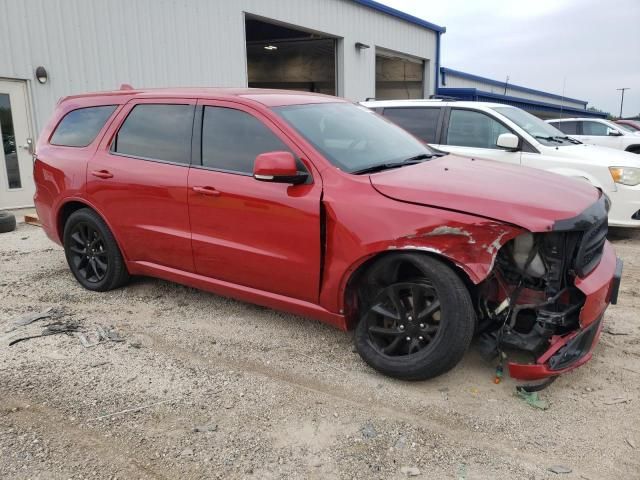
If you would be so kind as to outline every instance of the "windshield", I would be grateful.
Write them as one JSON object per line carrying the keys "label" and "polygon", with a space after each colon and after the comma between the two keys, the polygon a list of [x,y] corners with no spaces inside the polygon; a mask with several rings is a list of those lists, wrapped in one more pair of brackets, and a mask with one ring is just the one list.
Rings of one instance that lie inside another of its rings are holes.
{"label": "windshield", "polygon": [[559,146],[575,144],[577,142],[568,139],[567,135],[539,118],[521,109],[512,107],[492,107],[493,110],[501,114],[513,122],[543,145],[555,146]]}
{"label": "windshield", "polygon": [[624,124],[620,124],[616,123],[615,126],[618,129],[622,130],[626,132],[632,133],[635,131],[628,125]]}
{"label": "windshield", "polygon": [[410,134],[366,108],[349,103],[322,103],[277,107],[273,109],[333,164],[345,172],[354,173],[372,170],[379,166],[400,166],[399,163],[408,164],[413,160],[423,160],[434,155],[433,151]]}

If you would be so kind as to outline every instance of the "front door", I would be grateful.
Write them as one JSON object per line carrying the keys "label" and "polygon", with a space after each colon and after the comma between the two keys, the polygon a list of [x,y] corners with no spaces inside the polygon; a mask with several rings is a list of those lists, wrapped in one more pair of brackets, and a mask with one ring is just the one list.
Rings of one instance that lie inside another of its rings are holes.
{"label": "front door", "polygon": [[0,80],[0,135],[2,139],[2,148],[0,152],[0,209],[15,208],[32,206],[35,189],[33,178],[33,162],[28,143],[31,139],[27,103],[26,82],[22,81]]}
{"label": "front door", "polygon": [[444,144],[434,145],[438,149],[458,155],[498,161],[517,165],[521,164],[521,151],[509,151],[499,148],[496,144],[498,136],[503,133],[515,133],[500,122],[483,112],[459,108],[452,108],[448,122],[445,126],[444,137]]}
{"label": "front door", "polygon": [[273,151],[291,151],[298,159],[303,157],[302,152],[265,117],[241,105],[223,102],[204,101],[201,115],[202,127],[194,130],[202,132],[200,162],[194,162],[189,173],[189,206],[196,273],[228,282],[311,302],[317,302],[319,293],[321,246],[320,216],[321,180],[310,164],[301,160],[300,169],[306,168],[313,180],[306,184],[296,185],[257,181],[252,175],[254,161],[258,154]]}

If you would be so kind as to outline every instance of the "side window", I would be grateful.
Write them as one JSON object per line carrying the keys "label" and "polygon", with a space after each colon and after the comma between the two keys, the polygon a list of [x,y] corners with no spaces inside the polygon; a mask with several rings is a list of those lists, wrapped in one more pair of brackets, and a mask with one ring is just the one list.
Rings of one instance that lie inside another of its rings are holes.
{"label": "side window", "polygon": [[81,147],[87,146],[93,142],[97,135],[117,107],[114,105],[83,108],[71,111],[66,114],[56,128],[50,140],[51,144],[60,146]]}
{"label": "side window", "polygon": [[495,149],[498,136],[503,133],[511,133],[506,127],[496,120],[483,113],[469,110],[454,109],[451,111],[446,141],[447,145],[480,148]]}
{"label": "side window", "polygon": [[588,121],[583,121],[582,124],[583,131],[582,135],[601,136],[607,136],[608,129],[607,125],[598,122]]}
{"label": "side window", "polygon": [[574,135],[578,134],[578,122],[574,121],[568,121],[564,122],[554,122],[550,124],[562,132],[568,135]]}
{"label": "side window", "polygon": [[195,105],[161,104],[139,104],[134,107],[127,117],[116,136],[112,149],[114,152],[130,156],[186,164],[190,164],[192,127]]}
{"label": "side window", "polygon": [[291,151],[288,147],[270,130],[259,120],[246,112],[229,108],[204,106],[204,111],[202,131],[202,164],[206,167],[228,171],[248,174],[252,173],[255,160],[258,154],[273,151]]}
{"label": "side window", "polygon": [[412,107],[408,108],[404,107],[402,108],[385,108],[383,114],[387,118],[420,139],[428,143],[436,143],[436,134],[441,108]]}

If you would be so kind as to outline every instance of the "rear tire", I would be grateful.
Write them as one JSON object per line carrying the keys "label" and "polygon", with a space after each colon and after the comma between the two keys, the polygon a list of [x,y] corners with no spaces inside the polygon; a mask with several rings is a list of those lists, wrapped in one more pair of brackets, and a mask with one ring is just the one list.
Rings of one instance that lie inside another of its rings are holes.
{"label": "rear tire", "polygon": [[129,275],[121,253],[113,235],[104,221],[97,213],[90,209],[84,208],[71,213],[65,224],[63,238],[66,259],[73,274],[78,281],[84,288],[94,291],[108,291],[124,285],[129,279]]}
{"label": "rear tire", "polygon": [[476,319],[470,295],[464,283],[452,269],[440,260],[419,253],[385,256],[370,268],[360,289],[360,317],[355,332],[355,345],[360,355],[370,366],[386,375],[407,380],[424,380],[443,374],[459,363],[472,340]]}

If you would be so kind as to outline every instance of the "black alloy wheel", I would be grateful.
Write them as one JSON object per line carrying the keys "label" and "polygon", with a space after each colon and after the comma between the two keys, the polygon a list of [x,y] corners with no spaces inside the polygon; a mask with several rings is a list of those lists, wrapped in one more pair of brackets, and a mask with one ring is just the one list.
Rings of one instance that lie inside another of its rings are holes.
{"label": "black alloy wheel", "polygon": [[448,265],[438,258],[418,252],[384,255],[365,272],[358,293],[359,322],[356,326],[354,339],[357,350],[365,361],[376,370],[393,377],[409,380],[423,380],[442,374],[454,367],[462,358],[471,341],[475,327],[476,317],[469,291],[459,275]]}
{"label": "black alloy wheel", "polygon": [[108,273],[109,265],[108,251],[105,244],[105,241],[98,229],[86,222],[78,222],[71,228],[71,244],[68,246],[71,253],[71,260],[75,268],[85,281],[91,283],[97,283],[103,280]]}
{"label": "black alloy wheel", "polygon": [[83,208],[72,213],[66,221],[64,229],[63,240],[67,261],[72,272],[77,280],[84,288],[95,291],[107,291],[118,287],[128,282],[129,276],[124,260],[114,236],[102,218],[94,210]]}

